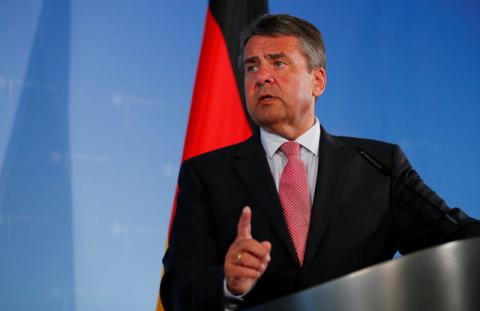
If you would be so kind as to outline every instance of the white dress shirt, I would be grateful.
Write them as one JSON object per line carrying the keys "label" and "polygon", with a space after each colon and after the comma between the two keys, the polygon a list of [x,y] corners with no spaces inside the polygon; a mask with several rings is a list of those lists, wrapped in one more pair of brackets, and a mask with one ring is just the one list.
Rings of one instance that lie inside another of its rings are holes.
{"label": "white dress shirt", "polygon": [[[319,144],[321,132],[320,125],[318,119],[315,119],[314,125],[294,141],[301,145],[301,157],[305,165],[307,173],[311,201],[313,205],[313,199],[316,182],[318,167],[318,162]],[[287,158],[279,149],[282,144],[289,140],[276,134],[270,133],[261,128],[260,133],[261,142],[266,153],[266,156],[278,193],[281,174],[287,162]]]}

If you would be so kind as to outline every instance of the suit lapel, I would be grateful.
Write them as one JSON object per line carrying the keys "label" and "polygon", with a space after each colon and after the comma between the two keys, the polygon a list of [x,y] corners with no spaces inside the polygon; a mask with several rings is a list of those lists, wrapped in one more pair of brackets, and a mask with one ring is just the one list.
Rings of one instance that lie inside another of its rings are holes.
{"label": "suit lapel", "polygon": [[253,136],[237,152],[235,164],[235,168],[240,178],[251,195],[258,204],[258,207],[262,209],[267,217],[270,221],[274,230],[280,237],[292,260],[298,265],[298,261],[296,255],[284,218],[283,213],[273,178],[271,174],[264,150],[259,140],[259,136]]}
{"label": "suit lapel", "polygon": [[345,146],[327,133],[322,126],[319,153],[319,161],[314,200],[312,208],[310,227],[308,236],[303,268],[305,272],[312,262],[319,247],[320,242],[325,232],[333,213],[335,202],[349,166],[350,166],[351,157]]}

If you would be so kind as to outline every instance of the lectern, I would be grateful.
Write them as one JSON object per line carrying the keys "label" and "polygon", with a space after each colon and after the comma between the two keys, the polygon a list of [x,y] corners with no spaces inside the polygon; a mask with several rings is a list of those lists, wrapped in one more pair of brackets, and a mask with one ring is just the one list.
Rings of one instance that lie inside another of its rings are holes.
{"label": "lectern", "polygon": [[286,297],[249,309],[251,311],[383,311],[480,311],[480,238],[466,240],[451,242],[443,245],[416,252],[406,256],[361,270],[340,278]]}

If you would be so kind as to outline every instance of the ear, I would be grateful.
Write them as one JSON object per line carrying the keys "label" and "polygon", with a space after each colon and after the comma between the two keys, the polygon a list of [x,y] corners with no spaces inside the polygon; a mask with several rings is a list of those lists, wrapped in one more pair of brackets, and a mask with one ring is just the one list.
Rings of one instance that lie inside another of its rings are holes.
{"label": "ear", "polygon": [[313,83],[312,91],[312,95],[316,98],[317,98],[322,95],[325,90],[326,84],[326,72],[324,68],[323,68],[316,67],[312,69],[313,75],[313,79],[312,83]]}

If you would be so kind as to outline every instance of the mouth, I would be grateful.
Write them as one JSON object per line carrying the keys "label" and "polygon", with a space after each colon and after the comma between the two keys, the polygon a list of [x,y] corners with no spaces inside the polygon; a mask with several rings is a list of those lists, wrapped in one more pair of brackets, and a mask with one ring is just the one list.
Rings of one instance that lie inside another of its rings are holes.
{"label": "mouth", "polygon": [[276,97],[273,96],[268,94],[266,94],[261,96],[260,96],[258,100],[259,104],[260,103],[264,102],[269,101],[276,98]]}

